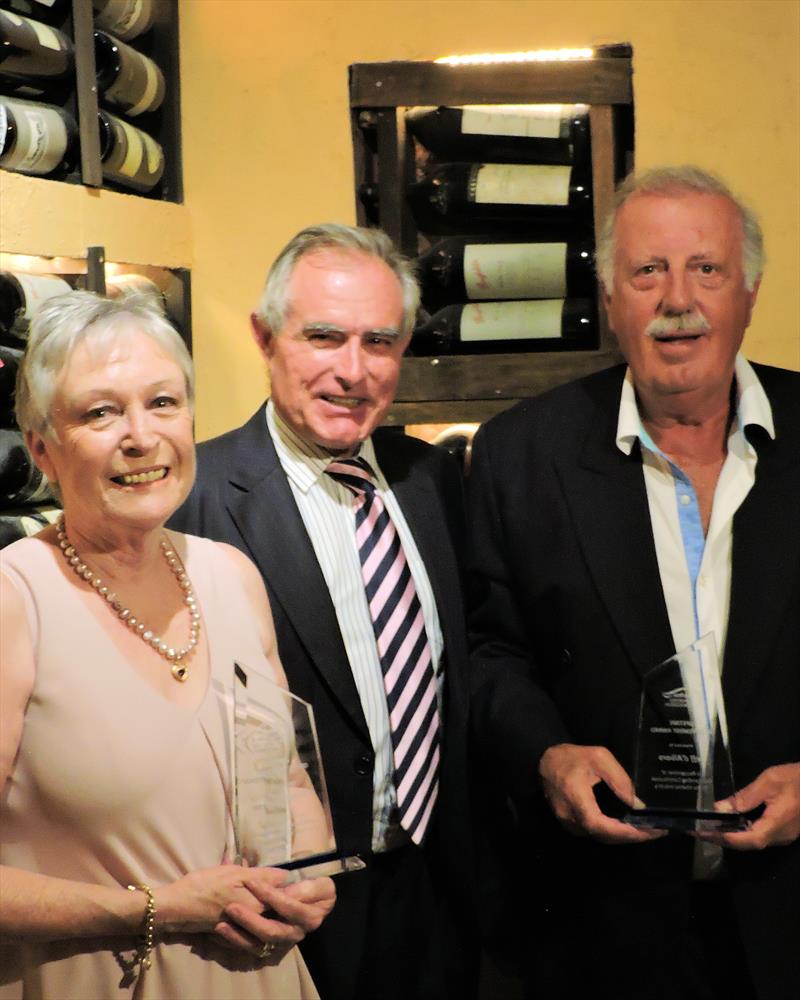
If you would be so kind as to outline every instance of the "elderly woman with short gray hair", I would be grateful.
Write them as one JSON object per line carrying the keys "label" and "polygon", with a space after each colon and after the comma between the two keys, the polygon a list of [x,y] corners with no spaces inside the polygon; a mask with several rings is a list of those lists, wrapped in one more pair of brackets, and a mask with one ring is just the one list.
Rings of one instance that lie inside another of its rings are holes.
{"label": "elderly woman with short gray hair", "polygon": [[295,944],[319,925],[334,904],[330,878],[287,884],[285,871],[229,863],[234,854],[227,704],[234,660],[284,685],[267,597],[259,574],[242,554],[226,546],[164,530],[166,520],[186,498],[194,477],[191,358],[176,332],[149,301],[134,297],[112,302],[82,291],[49,301],[34,321],[18,379],[17,412],[31,455],[57,490],[65,512],[59,523],[0,552],[0,666],[3,695],[0,705],[0,880],[0,997],[163,998],[173,997],[302,998],[318,996]]}

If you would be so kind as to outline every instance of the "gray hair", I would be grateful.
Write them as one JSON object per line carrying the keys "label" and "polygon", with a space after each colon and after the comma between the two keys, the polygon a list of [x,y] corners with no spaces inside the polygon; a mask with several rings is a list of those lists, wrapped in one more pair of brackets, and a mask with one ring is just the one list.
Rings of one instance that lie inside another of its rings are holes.
{"label": "gray hair", "polygon": [[125,329],[134,324],[136,331],[147,335],[175,360],[184,375],[189,403],[194,406],[194,374],[192,360],[184,341],[162,313],[153,297],[147,294],[135,293],[111,300],[86,291],[74,291],[50,299],[38,310],[32,320],[26,349],[20,362],[16,385],[16,412],[18,425],[23,432],[34,432],[46,437],[55,437],[52,419],[52,403],[59,375],[75,348],[85,340],[106,348],[125,336]]}
{"label": "gray hair", "polygon": [[278,334],[285,324],[289,306],[288,287],[294,268],[300,259],[307,254],[329,249],[366,254],[385,263],[398,279],[401,287],[403,302],[403,335],[408,335],[413,328],[420,298],[420,294],[413,263],[400,253],[388,235],[380,229],[359,227],[329,223],[304,228],[284,247],[270,268],[263,293],[256,311],[257,316],[271,333]]}
{"label": "gray hair", "polygon": [[617,188],[612,209],[605,219],[598,235],[595,258],[597,274],[606,290],[610,291],[613,286],[615,246],[615,223],[622,205],[635,194],[653,194],[668,195],[690,193],[712,194],[727,198],[735,208],[741,221],[743,235],[742,258],[745,286],[751,292],[763,271],[765,260],[762,230],[756,214],[742,200],[735,196],[720,178],[696,166],[685,166],[653,168],[639,175],[630,174]]}

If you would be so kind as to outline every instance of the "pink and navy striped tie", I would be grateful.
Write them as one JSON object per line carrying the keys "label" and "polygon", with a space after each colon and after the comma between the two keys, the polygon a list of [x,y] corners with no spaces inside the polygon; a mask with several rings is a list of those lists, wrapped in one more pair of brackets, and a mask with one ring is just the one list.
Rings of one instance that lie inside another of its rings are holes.
{"label": "pink and navy striped tie", "polygon": [[381,664],[388,707],[395,768],[394,778],[401,825],[416,844],[422,842],[438,792],[439,740],[439,718],[436,681],[422,610],[413,579],[396,529],[375,487],[372,470],[362,458],[335,460],[324,470],[353,493],[356,537],[365,589]]}

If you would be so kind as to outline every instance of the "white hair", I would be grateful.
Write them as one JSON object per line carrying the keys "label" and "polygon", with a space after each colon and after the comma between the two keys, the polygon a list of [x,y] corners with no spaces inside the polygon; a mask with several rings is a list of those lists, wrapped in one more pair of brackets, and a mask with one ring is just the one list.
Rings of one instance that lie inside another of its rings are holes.
{"label": "white hair", "polygon": [[295,266],[302,257],[309,253],[327,250],[362,253],[384,262],[397,278],[401,288],[403,301],[403,335],[408,335],[413,328],[419,304],[420,294],[413,263],[399,252],[388,235],[380,229],[349,226],[341,224],[329,223],[304,228],[284,247],[270,268],[263,293],[255,314],[272,334],[278,334],[284,326],[289,306],[288,287]]}
{"label": "white hair", "polygon": [[735,196],[720,178],[696,166],[685,166],[653,168],[639,175],[630,174],[617,188],[612,209],[604,220],[597,238],[595,259],[597,274],[606,290],[610,291],[613,285],[615,248],[615,224],[622,205],[635,194],[679,195],[687,193],[713,194],[727,198],[737,211],[742,225],[742,261],[745,285],[751,292],[763,272],[765,260],[762,230],[756,214],[742,200]]}
{"label": "white hair", "polygon": [[139,293],[128,294],[113,301],[86,291],[73,291],[47,300],[32,318],[27,346],[19,365],[16,386],[16,409],[17,423],[23,432],[35,432],[44,437],[55,437],[52,415],[52,404],[59,376],[76,347],[85,340],[108,349],[115,343],[129,335],[132,329],[148,336],[173,358],[184,375],[189,403],[193,408],[194,394],[194,374],[192,360],[184,341],[162,313],[152,296]]}

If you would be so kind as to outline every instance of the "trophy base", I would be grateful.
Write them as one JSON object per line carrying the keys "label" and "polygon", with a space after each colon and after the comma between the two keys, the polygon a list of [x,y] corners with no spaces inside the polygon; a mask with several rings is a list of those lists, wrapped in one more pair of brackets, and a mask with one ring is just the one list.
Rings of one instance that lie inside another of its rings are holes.
{"label": "trophy base", "polygon": [[299,858],[273,866],[288,872],[287,882],[294,882],[323,877],[332,877],[354,871],[363,870],[366,866],[365,862],[358,856],[342,856],[334,854],[326,854]]}
{"label": "trophy base", "polygon": [[692,810],[682,811],[654,808],[643,808],[629,811],[623,818],[624,822],[641,829],[660,829],[690,832],[733,832],[747,830],[751,823],[745,814],[736,812],[728,813],[711,810]]}

